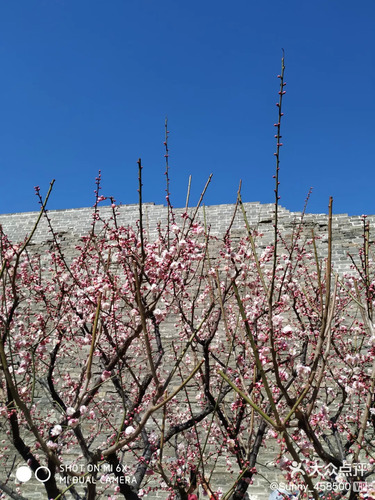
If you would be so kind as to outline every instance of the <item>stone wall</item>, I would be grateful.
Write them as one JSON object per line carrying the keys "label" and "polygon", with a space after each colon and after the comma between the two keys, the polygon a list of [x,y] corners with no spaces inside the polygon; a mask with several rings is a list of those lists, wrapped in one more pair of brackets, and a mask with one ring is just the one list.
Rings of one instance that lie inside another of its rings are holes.
{"label": "stone wall", "polygon": [[[363,223],[360,216],[349,216],[345,214],[338,214],[333,216],[333,258],[335,270],[341,274],[350,269],[350,260],[347,253],[355,254],[362,242],[363,234]],[[78,208],[80,209],[54,210],[48,212],[55,231],[63,241],[77,241],[89,232],[92,222],[93,208]],[[273,237],[273,220],[274,208],[273,204],[261,204],[257,202],[244,203],[250,227],[264,234],[262,241],[263,245],[271,242]],[[37,218],[38,212],[29,212],[0,215],[0,222],[4,232],[14,243],[22,241],[31,231]],[[235,205],[215,205],[205,207],[205,217],[213,235],[220,236],[224,235],[232,219]],[[328,218],[326,214],[305,214],[303,220],[304,233],[307,238],[311,237],[311,229],[322,238],[318,243],[319,255],[325,258],[328,243],[327,230],[327,224]],[[165,206],[146,203],[143,208],[144,226],[152,239],[155,234],[158,222],[165,222],[167,218],[167,210]],[[287,236],[292,233],[301,220],[301,213],[289,211],[283,207],[279,207],[279,226],[282,233]],[[120,225],[135,225],[139,217],[138,205],[123,205],[118,208],[118,219]],[[43,218],[32,240],[33,244],[43,244],[52,239],[46,220]],[[244,222],[241,210],[238,210],[232,226],[232,234],[237,235],[244,231]],[[102,207],[99,214],[105,219],[110,218],[113,210],[109,207]],[[177,224],[185,209],[175,209]],[[375,215],[368,217],[371,227],[375,222]],[[203,209],[199,208],[198,218],[203,221]],[[189,213],[195,210],[189,208]]]}

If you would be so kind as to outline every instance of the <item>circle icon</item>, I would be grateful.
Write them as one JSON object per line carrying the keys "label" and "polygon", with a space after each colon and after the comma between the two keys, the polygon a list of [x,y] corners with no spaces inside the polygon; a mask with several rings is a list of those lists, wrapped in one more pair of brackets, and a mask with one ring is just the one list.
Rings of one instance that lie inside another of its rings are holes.
{"label": "circle icon", "polygon": [[[35,476],[38,481],[43,483],[47,482],[50,478],[51,476],[51,472],[48,468],[44,466],[41,466],[37,468],[35,472]],[[39,477],[39,473],[41,470],[45,470],[48,477],[44,478]]]}
{"label": "circle icon", "polygon": [[27,466],[22,466],[18,467],[15,474],[18,481],[24,483],[30,480],[32,475],[32,473],[31,469]]}

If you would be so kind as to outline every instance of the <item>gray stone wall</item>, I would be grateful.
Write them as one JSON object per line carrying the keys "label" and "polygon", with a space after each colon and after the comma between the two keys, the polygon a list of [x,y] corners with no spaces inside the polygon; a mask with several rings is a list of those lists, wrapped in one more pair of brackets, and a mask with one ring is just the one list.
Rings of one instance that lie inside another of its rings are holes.
{"label": "gray stone wall", "polygon": [[[360,216],[349,216],[345,214],[335,214],[333,218],[333,258],[335,270],[341,274],[350,269],[350,260],[347,253],[355,254],[363,240],[363,223]],[[89,232],[92,226],[93,216],[93,208],[77,208],[79,209],[56,210],[48,212],[54,229],[62,241],[74,242]],[[265,236],[262,240],[262,246],[272,242],[273,234],[274,205],[255,202],[243,203],[251,229],[256,229]],[[22,241],[31,231],[38,216],[38,212],[29,212],[0,215],[0,220],[4,233],[15,243]],[[224,235],[232,219],[235,205],[215,205],[204,207],[206,220],[211,229],[211,234],[218,236]],[[303,218],[303,231],[306,238],[311,238],[311,229],[322,238],[318,242],[319,256],[325,258],[327,251],[327,224],[328,218],[326,214],[305,214]],[[156,235],[157,224],[167,221],[167,210],[165,206],[148,203],[143,206],[144,226],[151,238]],[[291,212],[279,206],[279,228],[285,237],[290,236],[301,220],[301,212]],[[123,205],[118,208],[118,222],[122,225],[135,225],[139,218],[139,210],[138,205]],[[52,237],[46,220],[43,217],[32,240],[32,244],[42,244],[48,242]],[[239,208],[232,226],[232,235],[237,236],[245,230],[244,219]],[[108,207],[102,207],[99,212],[102,218],[108,220],[112,215],[112,209]],[[181,216],[186,209],[179,208],[175,210],[177,225],[182,223]],[[375,215],[367,217],[370,222],[370,228],[375,224]],[[203,208],[199,208],[198,217],[202,221],[204,217]],[[189,214],[193,213],[195,209],[189,209]]]}

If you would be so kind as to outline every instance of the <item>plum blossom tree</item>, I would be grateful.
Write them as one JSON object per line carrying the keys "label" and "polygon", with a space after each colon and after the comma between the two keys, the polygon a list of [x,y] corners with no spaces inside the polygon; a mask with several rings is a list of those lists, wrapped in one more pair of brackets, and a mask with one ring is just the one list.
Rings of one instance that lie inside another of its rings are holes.
{"label": "plum blossom tree", "polygon": [[[212,236],[208,225],[198,221],[198,213],[207,185],[195,210],[187,207],[179,219],[170,202],[168,167],[168,132],[166,127],[167,222],[158,226],[156,238],[150,238],[144,226],[142,196],[142,165],[139,159],[139,217],[136,227],[120,225],[115,201],[111,197],[112,215],[108,220],[101,213],[100,174],[98,178],[91,231],[76,245],[74,257],[68,256],[46,210],[50,190],[44,202],[37,188],[42,210],[33,230],[22,244],[13,244],[1,230],[0,353],[2,377],[0,412],[3,435],[2,465],[7,477],[0,481],[0,490],[10,498],[25,499],[27,485],[14,486],[12,473],[19,457],[37,475],[40,498],[69,499],[122,498],[136,500],[163,491],[167,499],[195,500],[200,492],[212,499],[240,500],[251,492],[253,480],[272,454],[272,466],[297,487],[307,487],[301,498],[337,497],[346,494],[351,500],[362,497],[357,488],[373,474],[375,433],[374,275],[368,223],[364,217],[364,242],[358,258],[353,256],[353,273],[343,278],[334,273],[332,258],[332,201],[329,207],[327,256],[318,255],[318,235],[306,233],[303,214],[290,235],[283,234],[278,219],[282,105],[285,90],[283,57],[276,128],[275,218],[272,244],[264,244],[261,234],[249,226],[239,191],[233,217],[243,217],[244,233],[239,239],[231,231],[232,222],[223,238]],[[30,244],[42,216],[46,218],[52,236],[49,250],[35,251]],[[214,475],[226,468],[226,488],[219,489]]]}

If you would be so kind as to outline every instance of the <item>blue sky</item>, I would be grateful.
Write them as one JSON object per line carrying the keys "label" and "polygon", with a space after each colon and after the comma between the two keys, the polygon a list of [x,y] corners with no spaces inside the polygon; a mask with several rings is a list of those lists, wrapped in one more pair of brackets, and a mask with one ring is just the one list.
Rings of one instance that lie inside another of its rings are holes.
{"label": "blue sky", "polygon": [[0,165],[3,180],[0,201],[0,213],[29,211],[39,209],[33,187],[38,184],[45,193],[52,178],[57,179],[48,208],[58,209],[93,205],[96,173],[102,171],[102,195],[111,195],[122,204],[137,203],[137,161],[140,156],[144,167],[144,201],[165,203],[164,152],[164,119],[168,114],[170,159],[171,199],[174,206],[184,206],[188,179],[192,175],[191,203],[195,204],[210,173],[214,175],[205,199],[207,205],[234,202],[240,178],[244,201],[272,202],[275,142],[273,125],[276,120],[281,48],[285,48],[286,82],[280,180],[281,204],[292,211],[301,210],[310,185],[313,189],[308,212],[326,213],[329,195],[334,196],[334,213],[375,214],[374,180],[375,60],[375,0],[256,1],[248,0],[189,0],[19,0],[2,2],[0,9],[0,55],[2,74],[0,81]]}

